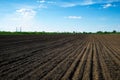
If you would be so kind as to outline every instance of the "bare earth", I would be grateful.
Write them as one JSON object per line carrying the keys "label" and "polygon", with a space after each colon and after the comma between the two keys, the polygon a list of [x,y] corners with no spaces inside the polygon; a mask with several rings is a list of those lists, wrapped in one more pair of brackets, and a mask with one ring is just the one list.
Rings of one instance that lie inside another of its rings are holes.
{"label": "bare earth", "polygon": [[85,34],[75,34],[77,35],[69,34],[56,34],[54,35],[18,35],[20,36],[14,35],[8,35],[0,36],[0,80],[120,80],[120,35],[118,34],[101,35],[93,34],[89,35]]}

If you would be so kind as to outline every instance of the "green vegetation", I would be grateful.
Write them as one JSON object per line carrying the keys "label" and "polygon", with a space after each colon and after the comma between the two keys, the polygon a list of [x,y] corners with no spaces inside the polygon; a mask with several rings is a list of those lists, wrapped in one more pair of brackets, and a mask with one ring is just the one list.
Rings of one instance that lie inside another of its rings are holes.
{"label": "green vegetation", "polygon": [[0,35],[31,35],[36,34],[34,35],[45,34],[75,34],[77,33],[67,32],[43,32],[45,31],[41,32],[14,32],[4,31],[0,31]]}
{"label": "green vegetation", "polygon": [[118,32],[115,30],[114,30],[111,32],[103,31],[105,32],[99,31],[95,33],[99,34],[120,34],[120,32]]}
{"label": "green vegetation", "polygon": [[74,32],[76,31],[70,32],[43,32],[45,31],[41,32],[14,32],[4,31],[0,31],[0,35],[31,35],[36,34],[34,35],[45,34],[120,34],[120,32],[118,32],[115,30],[114,30],[111,32],[103,31],[105,32],[101,31],[97,31],[96,33],[88,32],[81,32],[83,33],[79,32]]}

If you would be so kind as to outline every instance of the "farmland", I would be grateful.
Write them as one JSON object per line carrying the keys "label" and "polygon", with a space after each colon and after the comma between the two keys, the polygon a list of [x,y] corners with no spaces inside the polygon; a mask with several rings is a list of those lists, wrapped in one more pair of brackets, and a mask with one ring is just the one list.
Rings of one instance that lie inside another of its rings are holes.
{"label": "farmland", "polygon": [[48,35],[44,34],[42,35],[1,35],[0,38],[0,80],[120,80],[120,35],[118,34],[52,34]]}

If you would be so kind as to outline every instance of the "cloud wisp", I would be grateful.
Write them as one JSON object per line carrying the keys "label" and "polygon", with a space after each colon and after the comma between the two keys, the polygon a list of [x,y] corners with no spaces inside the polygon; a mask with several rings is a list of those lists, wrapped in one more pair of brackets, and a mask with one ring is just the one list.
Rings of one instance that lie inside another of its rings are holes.
{"label": "cloud wisp", "polygon": [[45,3],[47,1],[43,0],[39,0],[36,2],[41,3]]}
{"label": "cloud wisp", "polygon": [[72,19],[82,19],[82,16],[68,16],[66,17],[63,18]]}
{"label": "cloud wisp", "polygon": [[103,4],[103,8],[108,8],[112,6],[113,5],[109,3],[104,5]]}
{"label": "cloud wisp", "polygon": [[38,8],[40,9],[44,9],[49,7],[50,6],[56,5],[56,2],[51,0],[52,1],[46,0],[38,0],[37,3],[39,4]]}
{"label": "cloud wisp", "polygon": [[31,9],[22,8],[17,10],[16,9],[16,13],[21,16],[21,17],[30,19],[34,17],[36,15],[36,11],[35,11]]}
{"label": "cloud wisp", "polygon": [[110,7],[112,2],[120,2],[120,0],[105,0],[107,1],[101,0],[78,0],[80,1],[76,0],[66,0],[68,1],[59,0],[53,1],[55,0],[48,1],[50,0],[39,0],[38,2],[39,4],[43,4],[47,6],[49,5],[53,6],[54,5],[62,7],[68,7],[81,6],[86,6],[96,4],[105,4],[105,3],[108,5],[104,5],[104,8]]}

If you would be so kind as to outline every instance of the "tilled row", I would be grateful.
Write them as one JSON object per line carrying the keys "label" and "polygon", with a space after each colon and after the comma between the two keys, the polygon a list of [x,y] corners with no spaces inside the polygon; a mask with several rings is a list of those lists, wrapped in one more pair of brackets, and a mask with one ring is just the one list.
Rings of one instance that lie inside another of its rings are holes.
{"label": "tilled row", "polygon": [[[13,38],[13,37],[9,40],[7,41],[15,40],[10,43],[8,43],[8,49],[7,46],[1,49],[0,60],[0,80],[119,80],[120,78],[120,47],[119,43],[120,37],[119,35],[81,35],[75,34],[77,35],[70,35],[60,36],[59,38],[59,35],[55,36],[55,40],[54,38],[54,34],[53,36],[50,35],[52,39],[49,40],[45,35],[45,38],[43,38],[47,40],[40,42],[39,40],[38,42],[39,38],[33,36],[32,39],[34,40],[27,40],[30,38],[25,38],[22,42],[20,38],[20,42],[18,42],[18,45],[20,49],[16,49],[19,48],[14,46],[17,46],[14,41],[18,41]],[[4,42],[3,40],[7,38],[5,36],[5,38],[1,40]],[[117,39],[116,39],[113,37],[117,37]],[[115,39],[111,40],[110,39],[114,38]],[[116,41],[117,42],[113,42],[113,40]],[[10,48],[11,45],[12,48]]]}

